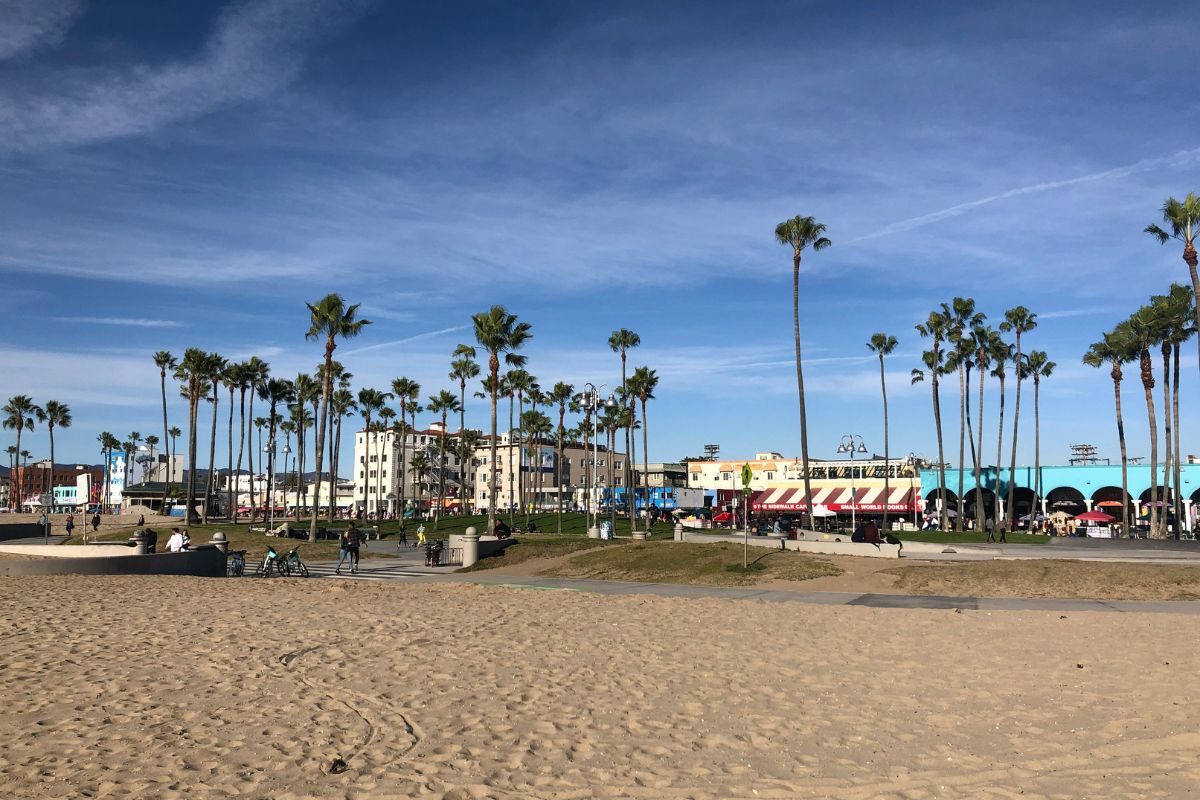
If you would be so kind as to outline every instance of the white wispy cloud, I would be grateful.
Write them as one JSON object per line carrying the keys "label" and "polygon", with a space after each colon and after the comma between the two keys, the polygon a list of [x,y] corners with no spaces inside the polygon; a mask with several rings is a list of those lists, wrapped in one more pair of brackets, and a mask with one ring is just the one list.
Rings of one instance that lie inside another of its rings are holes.
{"label": "white wispy cloud", "polygon": [[1098,316],[1112,313],[1115,309],[1110,306],[1090,306],[1070,309],[1053,310],[1048,312],[1039,312],[1037,316],[1039,320],[1049,320],[1067,318]]}
{"label": "white wispy cloud", "polygon": [[61,41],[65,33],[81,10],[82,4],[79,0],[6,0],[0,7],[0,61],[30,52],[41,47],[53,45]]}
{"label": "white wispy cloud", "polygon": [[877,230],[846,241],[848,245],[914,229],[966,213],[977,208],[1017,197],[1107,180],[1127,177],[1136,173],[1149,171],[1171,166],[1194,165],[1200,158],[1200,147],[1168,155],[1143,159],[1131,164],[1060,180],[1046,181],[1015,188],[979,199],[961,203],[933,212],[888,224]]}
{"label": "white wispy cloud", "polygon": [[[290,83],[300,72],[307,49],[316,41],[337,32],[361,13],[368,3],[364,0],[256,0],[232,6],[223,12],[199,55],[160,66],[136,65],[109,71],[65,72],[49,79],[49,86],[29,86],[0,95],[0,148],[18,150],[42,149],[48,146],[86,143],[153,131],[173,121],[195,117],[228,104],[261,98]],[[26,15],[29,30],[42,33],[12,34],[0,39],[0,48],[8,38],[13,48],[31,37],[42,39],[66,22],[57,22],[68,10]]]}
{"label": "white wispy cloud", "polygon": [[55,317],[56,322],[86,324],[157,328],[166,328],[181,327],[185,324],[181,321],[144,318],[98,317],[68,317]]}
{"label": "white wispy cloud", "polygon": [[462,325],[424,332],[398,339],[343,351],[340,355],[353,355],[392,347],[467,329],[470,326]]}

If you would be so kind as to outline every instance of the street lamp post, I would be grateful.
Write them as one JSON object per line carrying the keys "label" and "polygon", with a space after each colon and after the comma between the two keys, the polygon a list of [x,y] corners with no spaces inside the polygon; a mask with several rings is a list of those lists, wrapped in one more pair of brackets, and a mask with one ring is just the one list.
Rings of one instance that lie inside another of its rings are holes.
{"label": "street lamp post", "polygon": [[842,436],[836,452],[840,454],[849,453],[851,464],[851,481],[852,495],[851,500],[852,522],[852,531],[856,529],[856,520],[857,498],[855,478],[855,469],[853,463],[855,452],[864,454],[868,452],[862,437],[855,434],[847,434]]}
{"label": "street lamp post", "polygon": [[[585,516],[589,517],[589,530],[598,526],[599,510],[599,492],[600,480],[598,466],[599,436],[599,412],[602,406],[600,399],[603,390],[609,387],[605,384],[598,385],[588,382],[583,385],[587,390],[583,399],[583,406],[591,413],[593,424],[593,457],[591,461],[591,482],[585,481],[587,495],[585,502]],[[607,400],[603,403],[603,407],[611,409],[616,407],[615,398],[610,394]],[[595,507],[591,500],[595,496]],[[609,456],[611,461],[611,452]]]}

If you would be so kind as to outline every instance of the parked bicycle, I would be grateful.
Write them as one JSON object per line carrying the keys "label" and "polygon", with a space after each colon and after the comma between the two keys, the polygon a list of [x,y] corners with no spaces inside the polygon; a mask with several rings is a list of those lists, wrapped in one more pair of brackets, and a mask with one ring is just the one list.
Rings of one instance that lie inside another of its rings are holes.
{"label": "parked bicycle", "polygon": [[285,576],[284,568],[281,565],[281,560],[278,554],[272,546],[268,546],[267,551],[258,565],[254,574],[260,577],[269,577],[273,574],[277,574],[281,576]]}
{"label": "parked bicycle", "polygon": [[229,551],[227,558],[227,576],[236,577],[240,577],[244,575],[245,569],[245,557],[247,551],[243,550],[237,551]]}
{"label": "parked bicycle", "polygon": [[279,560],[278,564],[278,568],[281,574],[288,576],[294,575],[305,578],[309,577],[309,570],[302,560],[299,554],[299,545],[290,550],[286,556]]}

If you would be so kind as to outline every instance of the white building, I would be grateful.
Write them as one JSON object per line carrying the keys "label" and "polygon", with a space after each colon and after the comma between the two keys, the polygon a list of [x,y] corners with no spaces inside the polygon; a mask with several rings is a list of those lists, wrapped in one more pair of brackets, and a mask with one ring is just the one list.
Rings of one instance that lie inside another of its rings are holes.
{"label": "white building", "polygon": [[[509,432],[498,435],[495,471],[497,492],[496,509],[521,508],[525,503],[546,510],[557,507],[559,492],[564,493],[564,507],[585,505],[590,494],[593,507],[604,489],[611,485],[617,487],[624,486],[625,455],[617,452],[610,453],[605,446],[590,445],[586,450],[579,442],[564,442],[561,487],[556,483],[560,476],[557,466],[557,441],[550,439],[518,446],[519,437]],[[489,485],[490,437],[485,437],[474,453],[470,491],[473,508],[481,511],[489,507]],[[523,504],[520,495],[523,489],[525,497]]]}
{"label": "white building", "polygon": [[402,497],[405,506],[429,507],[437,504],[441,478],[438,467],[441,439],[445,437],[443,466],[447,509],[459,505],[462,469],[457,440],[453,434],[446,435],[439,423],[434,423],[429,429],[412,431],[401,437],[395,430],[365,432],[361,429],[355,433],[353,487],[354,506],[369,515],[397,515],[400,510]]}

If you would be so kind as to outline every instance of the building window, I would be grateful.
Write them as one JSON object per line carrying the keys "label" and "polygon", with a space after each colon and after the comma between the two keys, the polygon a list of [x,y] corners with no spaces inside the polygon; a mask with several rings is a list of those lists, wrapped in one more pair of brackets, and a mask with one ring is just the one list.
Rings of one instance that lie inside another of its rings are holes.
{"label": "building window", "polygon": [[382,457],[382,461],[385,462],[387,461],[387,455],[385,452]]}
{"label": "building window", "polygon": [[373,485],[368,487],[368,493],[373,494],[375,494],[375,485],[374,487]]}
{"label": "building window", "polygon": [[360,470],[359,474],[359,478],[362,479],[366,478],[365,477],[365,474],[363,470]]}

